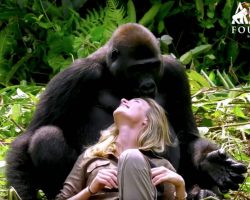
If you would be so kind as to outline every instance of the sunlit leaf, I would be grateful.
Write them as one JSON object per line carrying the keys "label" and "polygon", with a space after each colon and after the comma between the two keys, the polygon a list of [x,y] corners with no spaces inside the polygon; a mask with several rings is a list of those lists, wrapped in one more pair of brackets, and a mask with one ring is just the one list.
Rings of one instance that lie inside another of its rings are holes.
{"label": "sunlit leaf", "polygon": [[235,106],[233,112],[236,116],[240,118],[247,119],[247,118],[244,113],[243,113],[241,108],[239,106]]}

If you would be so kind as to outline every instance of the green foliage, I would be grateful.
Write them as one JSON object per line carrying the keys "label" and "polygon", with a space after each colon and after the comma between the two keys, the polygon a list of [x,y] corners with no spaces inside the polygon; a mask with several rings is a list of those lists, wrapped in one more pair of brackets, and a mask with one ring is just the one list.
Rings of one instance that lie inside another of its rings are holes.
{"label": "green foliage", "polygon": [[128,22],[134,22],[135,24],[136,20],[136,12],[134,4],[132,0],[128,0],[127,7]]}
{"label": "green foliage", "polygon": [[[239,86],[232,89],[226,89],[218,87],[213,87],[209,86],[210,82],[206,80],[203,76],[194,71],[188,71],[191,86],[193,109],[200,133],[203,137],[208,138],[220,145],[225,151],[229,153],[236,159],[244,163],[249,167],[250,159],[250,150],[249,146],[250,130],[250,86]],[[236,192],[231,191],[225,195],[225,198],[239,200],[249,198],[250,188],[250,171],[247,172],[245,182],[241,185],[240,189]]]}
{"label": "green foliage", "polygon": [[161,6],[161,3],[156,3],[150,8],[151,9],[147,11],[143,17],[139,22],[141,24],[145,26],[149,25],[153,20],[159,11]]}
{"label": "green foliage", "polygon": [[[3,87],[12,83],[18,84],[23,80],[30,82],[36,82],[41,81],[45,83],[54,75],[72,63],[75,59],[87,56],[105,43],[109,38],[116,27],[121,24],[128,22],[138,22],[146,26],[156,34],[168,34],[168,30],[172,30],[176,29],[167,23],[170,20],[175,19],[174,24],[182,24],[182,18],[186,16],[192,20],[195,25],[192,29],[193,34],[189,34],[190,30],[185,30],[190,36],[189,50],[178,49],[181,38],[175,35],[171,44],[162,45],[164,53],[174,52],[187,67],[199,71],[204,70],[207,74],[218,69],[221,71],[237,74],[239,81],[249,81],[250,77],[247,62],[244,57],[250,49],[247,39],[231,33],[231,20],[237,5],[235,0],[220,1],[218,0],[195,0],[195,4],[181,1],[148,1],[144,3],[152,5],[138,18],[136,10],[142,10],[142,7],[136,8],[132,0],[123,1],[115,0],[108,0],[105,7],[94,8],[90,11],[85,9],[82,14],[79,9],[84,5],[87,0],[63,1],[59,7],[55,1],[42,0],[26,1],[14,1],[2,0],[0,9],[0,83]],[[216,76],[220,76],[217,72]]]}
{"label": "green foliage", "polygon": [[202,45],[198,46],[193,49],[192,49],[184,54],[180,58],[181,63],[185,65],[190,63],[193,59],[200,55],[205,53],[211,49],[212,47],[212,45],[208,44],[206,45]]}
{"label": "green foliage", "polygon": [[126,13],[123,7],[119,7],[118,1],[114,0],[108,0],[106,8],[101,8],[97,11],[95,9],[88,14],[85,19],[79,20],[79,29],[81,33],[76,35],[78,36],[74,38],[74,43],[73,45],[76,50],[77,48],[77,57],[86,57],[91,53],[95,51],[100,47],[103,46],[110,37],[115,29],[120,25],[127,22]]}
{"label": "green foliage", "polygon": [[[234,0],[221,1],[215,0],[210,1],[206,0],[195,0],[196,10],[195,16],[197,20],[197,29],[193,31],[199,36],[197,42],[197,47],[200,47],[202,45],[212,45],[209,50],[202,55],[203,56],[197,55],[193,56],[190,51],[189,51],[182,55],[180,60],[184,64],[189,66],[193,69],[200,71],[201,69],[205,71],[210,71],[218,68],[227,72],[234,71],[239,77],[245,81],[250,81],[249,64],[247,64],[243,55],[249,54],[250,48],[248,44],[249,40],[249,34],[240,35],[232,33],[232,17],[236,9],[238,2]],[[199,27],[202,31],[198,31]],[[217,74],[218,76],[221,74]]]}
{"label": "green foliage", "polygon": [[13,137],[22,132],[26,127],[30,121],[32,115],[35,108],[34,107],[38,100],[38,94],[41,90],[41,86],[32,86],[28,87],[24,85],[17,85],[6,88],[0,90],[0,97],[1,101],[0,112],[0,139],[9,141]]}
{"label": "green foliage", "polygon": [[34,82],[34,74],[46,73],[50,72],[50,77],[71,64],[75,59],[87,56],[105,43],[109,38],[118,25],[127,22],[125,9],[119,5],[119,0],[108,0],[105,7],[99,7],[98,10],[94,9],[88,12],[84,19],[76,11],[71,8],[75,7],[72,1],[72,6],[66,7],[67,1],[59,7],[54,3],[47,0],[21,1],[9,1],[5,0],[1,2],[0,13],[0,83],[4,86],[14,83],[18,83],[23,80]]}
{"label": "green foliage", "polygon": [[[4,160],[6,153],[9,149],[9,145],[17,135],[21,134],[26,128],[30,121],[39,98],[39,96],[44,89],[43,87],[34,85],[28,86],[24,83],[20,85],[11,86],[0,90],[0,197],[7,199],[6,181],[5,174],[5,165]],[[14,189],[9,191],[14,199],[15,199]]]}
{"label": "green foliage", "polygon": [[[170,34],[174,40],[168,49],[164,45],[163,53],[169,53],[173,52],[187,68],[193,69],[199,72],[202,70],[207,73],[218,70],[236,74],[241,81],[246,82],[250,81],[249,63],[246,59],[250,52],[249,39],[249,34],[232,34],[232,17],[236,10],[238,2],[234,0],[218,1],[220,0],[194,0],[195,4],[182,1],[151,1],[151,7],[142,17],[138,22],[146,26],[155,33],[160,34],[167,32],[174,32],[175,25],[184,27],[180,31],[183,31],[183,34],[178,33],[180,37]],[[188,49],[183,52],[183,48],[180,43],[181,40],[188,40]],[[191,24],[189,26],[184,26],[182,18],[190,19],[186,22]],[[220,84],[224,85],[223,81],[221,79]],[[173,21],[171,25],[169,25],[169,21]],[[217,72],[216,76],[220,76]],[[186,34],[190,37],[185,37]]]}

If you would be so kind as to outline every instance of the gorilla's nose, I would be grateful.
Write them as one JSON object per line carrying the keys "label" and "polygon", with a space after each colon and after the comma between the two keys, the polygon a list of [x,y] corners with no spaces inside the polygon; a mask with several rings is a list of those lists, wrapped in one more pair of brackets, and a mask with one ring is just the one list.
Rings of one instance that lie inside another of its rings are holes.
{"label": "gorilla's nose", "polygon": [[140,91],[141,95],[146,96],[153,97],[155,96],[156,88],[156,83],[155,85],[154,81],[147,81],[143,82],[140,86]]}

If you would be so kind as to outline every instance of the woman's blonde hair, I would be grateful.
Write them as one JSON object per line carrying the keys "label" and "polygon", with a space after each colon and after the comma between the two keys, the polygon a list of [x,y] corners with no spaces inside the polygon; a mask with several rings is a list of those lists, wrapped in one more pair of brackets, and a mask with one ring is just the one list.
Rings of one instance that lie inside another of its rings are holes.
{"label": "woman's blonde hair", "polygon": [[[148,98],[140,98],[147,102],[150,107],[146,114],[148,119],[148,123],[146,127],[142,131],[137,140],[138,149],[147,151],[150,150],[159,153],[163,152],[165,149],[165,145],[170,145],[171,143],[169,133],[168,121],[166,115],[165,111],[155,100]],[[110,153],[115,153],[116,149],[116,145],[115,143],[117,136],[119,132],[115,124],[113,124],[105,130],[101,131],[101,136],[98,142],[94,145],[86,149],[84,156],[87,157],[91,157],[95,156],[106,157]]]}

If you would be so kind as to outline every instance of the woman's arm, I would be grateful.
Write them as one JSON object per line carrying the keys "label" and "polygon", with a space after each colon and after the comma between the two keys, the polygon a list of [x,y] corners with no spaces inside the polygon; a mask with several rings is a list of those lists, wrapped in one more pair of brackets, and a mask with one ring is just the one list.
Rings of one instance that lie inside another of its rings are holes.
{"label": "woman's arm", "polygon": [[87,187],[74,196],[68,199],[69,200],[85,200],[89,199],[92,194],[89,190],[89,187]]}
{"label": "woman's arm", "polygon": [[95,194],[104,188],[105,186],[109,188],[116,188],[118,187],[117,178],[117,170],[113,169],[103,169],[99,170],[96,176],[93,180],[90,185],[85,188],[75,195],[68,199],[71,200],[86,200],[90,198],[90,196]]}

